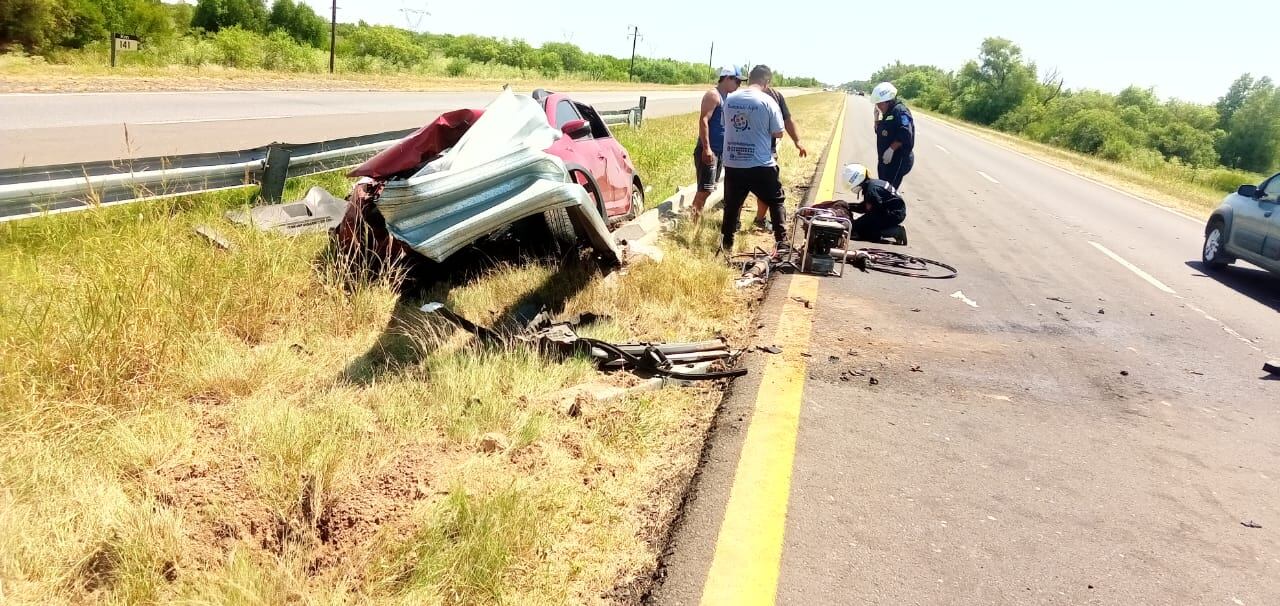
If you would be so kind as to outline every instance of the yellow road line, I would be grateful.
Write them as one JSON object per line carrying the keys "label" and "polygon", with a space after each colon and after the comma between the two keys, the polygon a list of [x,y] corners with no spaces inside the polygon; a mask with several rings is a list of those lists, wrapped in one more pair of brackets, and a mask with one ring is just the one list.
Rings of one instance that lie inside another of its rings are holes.
{"label": "yellow road line", "polygon": [[[701,599],[703,606],[745,606],[774,604],[780,570],[792,470],[806,371],[804,352],[808,349],[813,323],[814,310],[800,301],[817,302],[819,280],[814,276],[798,275],[792,278],[773,342],[782,348],[782,353],[766,361],[751,420],[742,449],[713,558]],[[828,200],[833,196],[846,108],[842,105],[818,191],[818,201]]]}
{"label": "yellow road line", "polygon": [[826,162],[815,199],[816,202],[828,201],[834,198],[836,176],[840,161],[840,148],[843,137],[844,123],[847,107],[847,99],[841,108],[827,156]]}
{"label": "yellow road line", "polygon": [[819,279],[806,275],[793,276],[777,329],[775,343],[782,348],[782,354],[767,359],[754,410],[739,460],[714,556],[700,602],[706,606],[773,604],[778,580],[796,439],[806,370],[805,358],[801,355],[808,349],[814,311],[791,297],[816,301]]}

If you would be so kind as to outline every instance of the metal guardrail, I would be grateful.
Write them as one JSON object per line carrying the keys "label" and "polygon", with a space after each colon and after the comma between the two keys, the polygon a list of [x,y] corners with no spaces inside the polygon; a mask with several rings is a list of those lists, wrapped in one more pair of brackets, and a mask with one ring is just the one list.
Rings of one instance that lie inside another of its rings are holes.
{"label": "metal guardrail", "polygon": [[[0,169],[0,222],[52,213],[67,212],[136,201],[258,185],[262,187],[261,197],[268,202],[280,202],[286,179],[332,171],[358,165],[418,129],[406,129],[308,144],[278,144],[238,151],[8,169]],[[606,124],[640,127],[647,98],[641,96],[639,106],[627,109],[596,112]]]}

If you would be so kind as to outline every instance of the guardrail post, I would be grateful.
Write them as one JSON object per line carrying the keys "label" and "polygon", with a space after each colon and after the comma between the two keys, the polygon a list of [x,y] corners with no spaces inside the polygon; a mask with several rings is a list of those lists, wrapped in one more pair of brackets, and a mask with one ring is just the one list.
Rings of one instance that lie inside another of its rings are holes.
{"label": "guardrail post", "polygon": [[290,152],[281,145],[275,144],[268,147],[266,161],[261,182],[260,196],[266,203],[280,203],[282,199],[290,161]]}
{"label": "guardrail post", "polygon": [[647,104],[647,96],[640,96],[639,103],[636,113],[636,122],[635,127],[639,128],[642,124],[644,111]]}

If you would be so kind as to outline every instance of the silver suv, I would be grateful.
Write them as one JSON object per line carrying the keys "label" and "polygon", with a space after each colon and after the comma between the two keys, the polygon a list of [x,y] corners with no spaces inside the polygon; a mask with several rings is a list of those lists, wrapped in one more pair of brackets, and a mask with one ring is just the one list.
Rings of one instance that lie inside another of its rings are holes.
{"label": "silver suv", "polygon": [[1280,174],[1276,174],[1258,186],[1243,185],[1234,193],[1226,197],[1223,203],[1211,216],[1206,227],[1202,258],[1207,268],[1214,269],[1228,265],[1238,258],[1248,261],[1272,272],[1280,273],[1280,211]]}

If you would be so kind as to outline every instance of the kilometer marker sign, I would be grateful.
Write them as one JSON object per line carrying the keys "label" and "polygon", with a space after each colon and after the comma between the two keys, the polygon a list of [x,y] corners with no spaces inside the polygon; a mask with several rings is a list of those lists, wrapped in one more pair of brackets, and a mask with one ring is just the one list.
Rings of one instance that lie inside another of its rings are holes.
{"label": "kilometer marker sign", "polygon": [[116,67],[116,57],[118,52],[135,52],[139,50],[141,45],[140,39],[135,36],[124,34],[112,33],[111,60],[111,66]]}

